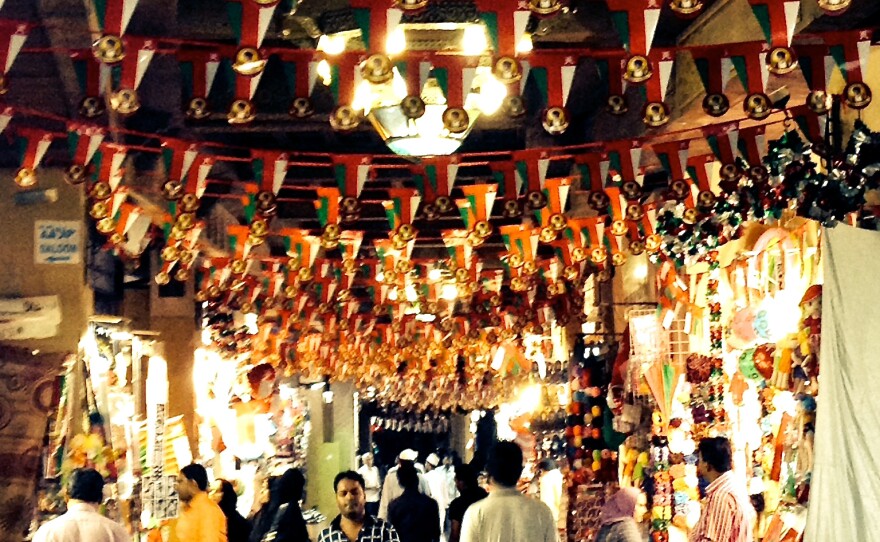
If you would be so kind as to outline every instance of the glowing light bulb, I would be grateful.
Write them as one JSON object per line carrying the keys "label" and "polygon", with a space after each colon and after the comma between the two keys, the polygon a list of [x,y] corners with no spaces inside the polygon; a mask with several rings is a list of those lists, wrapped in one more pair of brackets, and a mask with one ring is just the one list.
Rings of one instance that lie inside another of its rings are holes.
{"label": "glowing light bulb", "polygon": [[488,44],[486,34],[483,25],[479,24],[473,24],[465,28],[462,40],[462,49],[465,55],[479,55],[486,51]]}
{"label": "glowing light bulb", "polygon": [[405,287],[405,294],[407,301],[411,302],[415,302],[418,298],[418,294],[415,288],[411,283]]}
{"label": "glowing light bulb", "polygon": [[318,64],[316,69],[317,75],[321,78],[324,85],[330,85],[332,82],[332,71],[331,67],[329,63],[326,59],[322,59]]}
{"label": "glowing light bulb", "polygon": [[444,284],[441,290],[440,297],[445,300],[450,301],[457,299],[458,295],[458,290],[455,284]]}
{"label": "glowing light bulb", "polygon": [[385,279],[384,273],[380,271],[376,275],[376,281],[382,283],[380,282],[384,282],[384,277]]}
{"label": "glowing light bulb", "polygon": [[406,50],[406,40],[403,28],[398,26],[387,36],[386,43],[386,53],[392,56],[400,54]]}
{"label": "glowing light bulb", "polygon": [[479,99],[478,106],[482,114],[487,115],[492,115],[500,108],[507,93],[507,88],[491,74],[485,74],[480,85]]}
{"label": "glowing light bulb", "polygon": [[392,301],[396,301],[398,298],[398,291],[396,288],[392,289],[388,292],[388,298]]}
{"label": "glowing light bulb", "polygon": [[405,80],[400,73],[396,66],[392,70],[393,75],[391,84],[392,86],[393,93],[397,98],[401,100],[408,95],[408,90],[407,85]]}
{"label": "glowing light bulb", "polygon": [[517,43],[515,48],[517,53],[530,53],[533,49],[533,42],[530,34],[524,34]]}
{"label": "glowing light bulb", "polygon": [[428,273],[428,279],[433,282],[439,281],[442,277],[442,272],[441,270],[436,268],[432,268]]}
{"label": "glowing light bulb", "polygon": [[362,80],[358,85],[355,91],[355,95],[351,106],[356,110],[362,111],[364,115],[369,113],[372,105],[373,95],[370,82],[366,80]]}
{"label": "glowing light bulb", "polygon": [[632,274],[633,278],[637,280],[643,280],[647,278],[648,274],[648,267],[646,262],[641,262],[633,269]]}
{"label": "glowing light bulb", "polygon": [[317,45],[317,49],[329,55],[338,55],[345,51],[346,45],[346,39],[340,36],[330,36],[325,34],[320,37]]}

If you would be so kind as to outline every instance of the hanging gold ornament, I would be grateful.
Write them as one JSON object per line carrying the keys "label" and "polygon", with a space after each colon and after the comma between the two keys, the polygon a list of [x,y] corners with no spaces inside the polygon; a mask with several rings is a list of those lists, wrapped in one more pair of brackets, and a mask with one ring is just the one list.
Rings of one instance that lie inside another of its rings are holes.
{"label": "hanging gold ornament", "polygon": [[626,212],[626,216],[627,220],[634,221],[639,221],[643,219],[644,215],[644,211],[643,207],[639,204],[635,203],[631,203],[627,205]]}
{"label": "hanging gold ornament", "polygon": [[417,231],[412,224],[406,223],[400,225],[397,230],[397,233],[405,243],[415,239]]}
{"label": "hanging gold ornament", "polygon": [[528,6],[531,11],[539,15],[549,15],[559,11],[562,7],[560,0],[528,0]]}
{"label": "hanging gold ornament", "polygon": [[107,205],[104,201],[98,201],[93,204],[90,209],[89,213],[92,218],[96,220],[100,220],[107,217],[109,213],[109,209]]}
{"label": "hanging gold ornament", "polygon": [[621,236],[627,234],[628,228],[625,221],[621,219],[616,219],[611,222],[610,230],[611,234],[617,236]]}
{"label": "hanging gold ornament", "polygon": [[178,248],[172,245],[168,245],[162,249],[160,256],[163,261],[168,262],[177,261],[179,258],[180,252]]}
{"label": "hanging gold ornament", "polygon": [[546,132],[552,135],[559,135],[565,132],[569,126],[569,121],[567,111],[562,107],[556,106],[554,107],[550,107],[545,110],[542,119],[542,124]]}
{"label": "hanging gold ornament", "polygon": [[230,267],[231,273],[234,275],[239,275],[243,274],[247,270],[248,264],[247,260],[237,259],[231,262]]}
{"label": "hanging gold ornament", "polygon": [[526,200],[526,204],[528,208],[532,210],[536,210],[544,208],[548,204],[547,198],[543,191],[539,190],[535,190],[527,192]]}
{"label": "hanging gold ornament", "polygon": [[558,231],[549,226],[546,226],[541,228],[539,235],[539,242],[547,244],[554,242],[558,236]]}
{"label": "hanging gold ornament", "polygon": [[74,164],[65,169],[64,179],[67,183],[74,186],[82,184],[86,179],[86,175],[87,171],[85,166],[78,164]]}
{"label": "hanging gold ornament", "polygon": [[111,218],[107,217],[100,220],[96,223],[96,228],[100,233],[104,234],[108,234],[112,232],[116,229],[116,222]]}
{"label": "hanging gold ornament", "polygon": [[404,11],[418,11],[424,8],[428,5],[428,0],[396,0],[395,5],[400,9]]}
{"label": "hanging gold ornament", "polygon": [[525,102],[520,95],[506,95],[502,102],[502,109],[510,118],[518,118],[523,116],[526,112]]}
{"label": "hanging gold ornament", "polygon": [[270,218],[276,215],[277,211],[277,204],[275,194],[267,190],[262,190],[257,193],[256,200],[256,208],[259,213],[266,218]]}
{"label": "hanging gold ornament", "polygon": [[163,286],[169,284],[170,278],[169,274],[164,272],[159,272],[155,277],[155,281],[158,285]]}
{"label": "hanging gold ornament", "polygon": [[105,112],[105,105],[102,98],[93,96],[86,96],[80,102],[78,110],[80,115],[87,118],[95,118],[101,115]]}
{"label": "hanging gold ornament", "polygon": [[350,275],[355,274],[358,270],[358,265],[356,260],[352,258],[347,258],[342,261],[342,268],[345,273]]}
{"label": "hanging gold ornament", "polygon": [[111,94],[109,101],[112,109],[121,115],[128,116],[133,114],[139,110],[141,105],[137,93],[134,89],[127,89],[123,88],[118,90]]}
{"label": "hanging gold ornament", "polygon": [[457,134],[464,133],[468,129],[470,121],[468,113],[462,107],[449,107],[442,113],[442,120],[444,128],[449,132],[453,134]]}
{"label": "hanging gold ornament", "polygon": [[610,199],[608,195],[602,190],[594,190],[589,193],[588,198],[588,202],[591,207],[595,210],[600,212],[606,209],[610,204]]}
{"label": "hanging gold ornament", "polygon": [[493,229],[491,225],[488,221],[484,220],[479,220],[474,225],[474,232],[481,238],[485,239],[491,236]]}
{"label": "hanging gold ornament", "polygon": [[424,114],[426,110],[426,104],[420,96],[416,95],[408,95],[403,98],[400,105],[401,109],[406,117],[413,120],[421,118]]}
{"label": "hanging gold ornament", "polygon": [[589,256],[587,249],[583,247],[576,247],[572,249],[572,260],[577,263],[580,263],[586,260]]}
{"label": "hanging gold ornament", "polygon": [[343,105],[336,108],[330,115],[330,123],[332,128],[337,131],[344,132],[351,131],[357,128],[361,121],[360,114],[349,105]]}
{"label": "hanging gold ornament", "polygon": [[730,105],[729,100],[725,94],[712,93],[705,96],[702,102],[702,110],[708,115],[714,117],[720,117],[724,115],[729,111]]}
{"label": "hanging gold ornament", "polygon": [[636,200],[642,198],[643,192],[641,185],[634,181],[625,181],[621,186],[621,191],[627,200]]}
{"label": "hanging gold ornament", "polygon": [[863,82],[858,81],[849,84],[845,87],[843,92],[845,104],[849,107],[858,110],[866,108],[872,102],[872,93],[868,85]]}
{"label": "hanging gold ornament", "polygon": [[238,125],[250,123],[256,118],[256,109],[254,105],[250,100],[244,99],[235,99],[232,103],[227,114],[227,120],[229,124]]}
{"label": "hanging gold ornament", "polygon": [[697,209],[693,208],[688,208],[683,212],[682,217],[682,222],[689,225],[692,225],[696,223],[699,217]]}
{"label": "hanging gold ornament", "polygon": [[672,196],[674,200],[683,201],[689,195],[691,190],[689,184],[683,180],[679,179],[674,181],[670,184],[670,191]]}
{"label": "hanging gold ornament", "polygon": [[628,110],[628,105],[624,95],[612,94],[607,98],[606,105],[606,109],[612,114],[617,116],[625,114]]}
{"label": "hanging gold ornament", "polygon": [[769,116],[772,111],[771,103],[769,97],[763,93],[752,93],[745,97],[743,104],[743,108],[748,117],[754,120],[761,120]]}
{"label": "hanging gold ornament", "polygon": [[600,246],[592,249],[590,257],[591,261],[595,264],[599,264],[604,263],[607,259],[607,248]]}
{"label": "hanging gold ornament", "polygon": [[496,79],[504,85],[509,85],[520,81],[522,77],[522,73],[519,62],[515,58],[507,56],[501,56],[494,64],[492,73]]}
{"label": "hanging gold ornament", "polygon": [[650,102],[645,105],[643,112],[643,123],[650,127],[654,128],[662,126],[668,123],[670,119],[670,111],[668,105],[663,102]]}
{"label": "hanging gold ornament", "polygon": [[851,0],[818,0],[819,7],[825,11],[836,14],[845,10],[849,8],[851,4]]}
{"label": "hanging gold ornament", "polygon": [[797,62],[791,49],[787,47],[774,47],[768,54],[766,58],[767,67],[770,72],[776,75],[784,75],[793,71],[797,66]]}
{"label": "hanging gold ornament", "polygon": [[509,256],[508,260],[508,264],[511,268],[515,269],[519,269],[524,265],[525,261],[523,257],[518,253],[514,253]]}
{"label": "hanging gold ornament", "polygon": [[721,181],[731,182],[735,182],[739,180],[742,176],[742,172],[737,165],[732,163],[727,163],[729,164],[725,164],[721,167],[720,174]]}
{"label": "hanging gold ornament", "polygon": [[653,74],[650,62],[648,58],[642,55],[634,55],[627,59],[624,75],[624,78],[627,82],[635,84],[641,83],[651,78]]}
{"label": "hanging gold ornament", "polygon": [[699,192],[697,200],[698,207],[702,210],[708,211],[714,206],[716,199],[715,195],[710,191],[704,190]]}
{"label": "hanging gold ornament", "polygon": [[313,273],[311,268],[306,267],[302,267],[298,270],[297,275],[298,279],[302,282],[310,282],[314,277]]}
{"label": "hanging gold ornament", "polygon": [[243,47],[236,52],[233,63],[233,70],[237,73],[243,76],[255,76],[262,72],[265,68],[266,62],[262,57],[258,49],[251,47]]}
{"label": "hanging gold ornament", "polygon": [[662,236],[655,233],[647,237],[645,241],[645,246],[647,251],[652,254],[656,253],[659,249],[662,243]]}
{"label": "hanging gold ornament", "polygon": [[185,114],[188,119],[195,120],[202,120],[208,118],[210,115],[210,109],[207,100],[203,97],[193,97],[189,102]]}
{"label": "hanging gold ornament", "polygon": [[556,213],[551,215],[549,221],[550,227],[554,230],[558,232],[562,231],[566,229],[568,224],[565,215],[560,213]]}
{"label": "hanging gold ornament", "polygon": [[502,213],[505,218],[517,218],[522,216],[523,211],[518,201],[514,199],[509,199],[504,201],[503,213]]}
{"label": "hanging gold ornament", "polygon": [[193,262],[195,260],[196,254],[194,251],[182,250],[179,253],[179,261],[181,265],[189,267]]}
{"label": "hanging gold ornament", "polygon": [[162,192],[164,198],[169,201],[173,201],[177,200],[181,198],[183,194],[183,188],[182,184],[176,181],[167,181],[163,183]]}
{"label": "hanging gold ornament", "polygon": [[826,91],[822,90],[813,90],[808,95],[806,102],[809,109],[816,115],[826,115],[829,110],[829,97]]}
{"label": "hanging gold ornament", "polygon": [[98,181],[93,184],[89,192],[90,198],[97,200],[104,200],[109,198],[112,194],[112,190],[108,182],[102,181]]}
{"label": "hanging gold ornament", "polygon": [[299,288],[291,284],[287,284],[284,289],[284,296],[288,299],[292,299],[297,296],[299,292]]}
{"label": "hanging gold ornament", "polygon": [[670,7],[675,14],[687,16],[695,14],[703,8],[703,0],[671,0]]}
{"label": "hanging gold ornament", "polygon": [[641,255],[645,250],[645,243],[640,240],[635,240],[630,243],[628,248],[630,253],[635,256]]}
{"label": "hanging gold ornament", "polygon": [[194,300],[199,303],[207,302],[208,298],[207,292],[203,290],[198,290],[194,295]]}
{"label": "hanging gold ornament", "polygon": [[96,59],[101,62],[107,64],[114,64],[122,61],[125,56],[125,52],[123,40],[119,36],[109,35],[104,35],[92,44],[92,52]]}
{"label": "hanging gold ornament", "polygon": [[451,198],[447,196],[439,196],[434,200],[434,205],[438,213],[443,214],[450,212],[453,208],[453,204]]}
{"label": "hanging gold ornament", "polygon": [[626,263],[627,257],[625,253],[621,252],[617,252],[612,255],[612,264],[615,268],[621,266]]}
{"label": "hanging gold ornament", "polygon": [[579,278],[580,272],[579,267],[572,265],[567,265],[563,270],[563,277],[570,282],[575,282]]}
{"label": "hanging gold ornament", "polygon": [[528,260],[523,264],[522,268],[524,273],[529,276],[537,274],[538,270],[538,266],[534,260]]}
{"label": "hanging gold ornament", "polygon": [[361,67],[361,76],[372,84],[382,84],[391,80],[393,75],[392,67],[392,63],[389,57],[383,54],[373,54],[364,61]]}
{"label": "hanging gold ornament", "polygon": [[175,226],[181,230],[186,231],[190,230],[194,227],[195,223],[195,218],[194,214],[190,213],[181,213],[177,218],[175,222]]}
{"label": "hanging gold ornament", "polygon": [[185,282],[189,279],[190,275],[189,269],[185,268],[186,267],[182,267],[177,269],[174,277],[176,281],[181,282]]}
{"label": "hanging gold ornament", "polygon": [[[124,235],[117,232],[115,232],[109,237],[108,241],[111,245],[116,246],[120,246],[124,244],[126,240]],[[102,222],[112,220],[108,218],[101,221]]]}
{"label": "hanging gold ornament", "polygon": [[306,97],[296,97],[292,102],[289,112],[290,115],[296,118],[305,118],[312,115],[314,112],[310,99]]}

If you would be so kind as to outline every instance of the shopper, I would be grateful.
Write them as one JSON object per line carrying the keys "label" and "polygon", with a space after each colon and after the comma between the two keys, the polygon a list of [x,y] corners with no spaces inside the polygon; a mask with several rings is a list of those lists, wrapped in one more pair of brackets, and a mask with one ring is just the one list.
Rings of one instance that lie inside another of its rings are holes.
{"label": "shopper", "polygon": [[752,542],[754,524],[756,516],[746,489],[745,480],[735,474],[732,469],[732,450],[729,440],[723,437],[701,439],[698,447],[699,455],[698,472],[709,484],[706,490],[706,498],[700,519],[690,537],[690,542]]}
{"label": "shopper", "polygon": [[460,495],[451,501],[448,512],[448,517],[450,521],[450,527],[449,542],[459,542],[461,534],[461,529],[463,518],[467,509],[473,504],[485,498],[488,494],[478,483],[478,474],[470,465],[462,464],[455,468],[455,484]]}
{"label": "shopper", "polygon": [[441,533],[438,504],[434,499],[423,494],[419,490],[419,479],[418,472],[413,465],[401,465],[397,472],[398,479],[403,489],[403,494],[389,504],[388,519],[399,535],[401,542],[439,542]]}
{"label": "shopper", "polygon": [[217,479],[212,485],[209,497],[218,505],[225,515],[227,523],[227,528],[228,542],[248,542],[251,529],[251,524],[238,512],[236,507],[238,498],[232,483],[224,479]]}
{"label": "shopper", "polygon": [[642,542],[645,538],[638,525],[643,519],[647,511],[645,494],[636,489],[627,487],[619,490],[607,500],[601,512],[600,519],[600,527],[594,542]]}
{"label": "shopper", "polygon": [[329,527],[322,530],[317,542],[349,542],[353,541],[370,542],[400,542],[399,536],[391,524],[381,519],[365,514],[365,483],[361,475],[354,471],[344,471],[336,475],[333,485],[340,514],[333,519]]}
{"label": "shopper", "polygon": [[310,540],[306,524],[303,517],[300,504],[306,479],[298,469],[291,468],[286,471],[270,485],[270,490],[269,500],[255,517],[254,531],[250,538],[251,542],[260,542],[266,540],[272,540],[276,542],[306,542]]}
{"label": "shopper", "polygon": [[207,472],[203,466],[198,464],[191,464],[181,469],[177,479],[177,491],[182,504],[180,514],[176,526],[176,532],[178,540],[192,542],[227,542],[227,522],[223,512],[218,505],[209,499],[207,494],[208,482]]}
{"label": "shopper", "polygon": [[366,512],[370,515],[377,515],[379,511],[379,506],[382,484],[378,467],[374,463],[374,457],[372,453],[368,452],[362,455],[363,464],[357,471],[365,479],[366,505]]}
{"label": "shopper", "polygon": [[447,470],[439,466],[440,464],[440,458],[436,453],[432,453],[425,459],[426,471],[424,478],[430,490],[430,495],[437,502],[439,513],[439,521],[441,536],[445,522],[447,509],[452,498],[449,494],[447,475]]}
{"label": "shopper", "polygon": [[[387,519],[388,509],[390,502],[398,497],[403,493],[403,489],[399,482],[396,474],[401,465],[408,464],[415,466],[415,462],[418,456],[417,452],[411,449],[405,449],[399,453],[397,465],[391,468],[386,475],[382,488],[378,516],[383,519]],[[419,488],[421,492],[432,497],[428,484],[423,475],[419,472]]]}
{"label": "shopper", "polygon": [[563,506],[563,492],[564,478],[562,473],[558,467],[556,461],[550,458],[545,458],[538,463],[538,488],[540,500],[548,506],[553,514],[554,521],[558,528],[565,528],[564,522],[565,518],[561,511]]}
{"label": "shopper", "polygon": [[486,463],[490,489],[488,497],[471,505],[464,515],[461,532],[461,542],[557,542],[557,530],[550,510],[544,503],[521,494],[516,488],[523,469],[523,452],[516,443],[509,441],[499,441],[490,451]]}
{"label": "shopper", "polygon": [[67,509],[66,513],[42,525],[33,536],[33,542],[64,542],[81,540],[91,542],[127,542],[132,539],[122,526],[98,513],[97,507],[103,500],[104,479],[96,470],[88,468],[74,470],[68,482]]}

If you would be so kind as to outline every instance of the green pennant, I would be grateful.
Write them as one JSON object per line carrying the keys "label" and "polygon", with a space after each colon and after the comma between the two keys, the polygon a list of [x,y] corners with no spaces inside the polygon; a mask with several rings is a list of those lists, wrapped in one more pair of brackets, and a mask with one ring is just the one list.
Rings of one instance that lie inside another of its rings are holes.
{"label": "green pennant", "polygon": [[243,212],[247,222],[250,223],[253,219],[255,215],[256,211],[256,204],[257,200],[256,195],[256,191],[252,193],[248,193],[248,204],[244,206]]}
{"label": "green pennant", "polygon": [[656,152],[656,154],[661,163],[662,168],[667,172],[671,174],[671,166],[669,154],[664,152]]}
{"label": "green pennant", "polygon": [[504,173],[500,171],[492,171],[492,177],[497,186],[497,196],[503,198],[507,197],[505,183]]}
{"label": "green pennant", "polygon": [[744,90],[747,92],[749,91],[749,81],[747,69],[747,65],[746,60],[744,56],[732,56],[730,59],[733,64]]}
{"label": "green pennant", "polygon": [[74,130],[69,130],[67,139],[69,152],[72,160],[75,157],[76,151],[80,137],[81,137],[78,131]]}
{"label": "green pennant", "polygon": [[713,154],[720,159],[721,159],[720,147],[717,136],[713,135],[706,136],[706,140]]}
{"label": "green pennant", "polygon": [[710,78],[709,74],[710,64],[709,59],[705,58],[693,58],[699,75],[703,83],[704,88],[708,89],[710,85]]}
{"label": "green pennant", "polygon": [[263,179],[265,166],[264,159],[260,158],[252,159],[252,167],[254,178],[260,185],[262,189],[262,181]]}
{"label": "green pennant", "polygon": [[292,97],[296,97],[296,84],[297,80],[296,69],[296,63],[292,62],[283,62],[283,68],[290,96]]}
{"label": "green pennant", "polygon": [[498,26],[497,14],[493,12],[481,12],[479,16],[485,26],[492,43],[493,50],[497,52],[499,51],[498,33],[499,33]]}
{"label": "green pennant", "polygon": [[436,80],[444,95],[448,97],[449,94],[448,89],[448,72],[446,68],[434,68],[431,73]]}
{"label": "green pennant", "polygon": [[106,6],[107,0],[94,0],[94,10],[98,20],[99,27],[104,30],[105,24]]}
{"label": "green pennant", "polygon": [[534,67],[529,70],[529,76],[536,84],[542,100],[542,106],[546,106],[549,100],[548,93],[548,79],[547,68],[541,67]]}
{"label": "green pennant", "polygon": [[629,51],[630,43],[629,13],[625,11],[614,11],[610,14],[613,23],[617,31],[623,45],[626,50]]}
{"label": "green pennant", "polygon": [[832,57],[835,63],[844,75],[846,75],[846,59],[844,47],[843,45],[833,45],[829,47],[829,53]]}
{"label": "green pennant", "polygon": [[772,40],[772,33],[768,6],[764,4],[753,4],[752,7],[754,14],[758,21],[765,36],[766,41],[771,44]]}
{"label": "green pennant", "polygon": [[192,62],[181,62],[180,67],[184,92],[186,101],[190,100],[193,96],[194,92],[194,67]]}
{"label": "green pennant", "polygon": [[227,13],[230,24],[235,34],[235,38],[237,42],[241,42],[242,32],[243,6],[242,3],[229,1],[230,2],[226,2],[227,6]]}
{"label": "green pennant", "polygon": [[319,222],[322,227],[326,226],[328,222],[329,210],[329,205],[330,205],[328,197],[322,197],[318,199],[319,204],[316,208],[317,217]]}
{"label": "green pennant", "polygon": [[[356,24],[361,31],[362,35],[362,39],[367,51],[379,50],[384,48],[385,44],[375,44],[371,43],[370,35],[370,21],[371,9],[357,8],[359,9],[352,9],[353,14]],[[378,6],[372,9],[383,9]]]}
{"label": "green pennant", "polygon": [[73,64],[76,76],[78,82],[82,92],[85,93],[87,92],[88,84],[88,64],[89,60],[83,60],[74,60]]}

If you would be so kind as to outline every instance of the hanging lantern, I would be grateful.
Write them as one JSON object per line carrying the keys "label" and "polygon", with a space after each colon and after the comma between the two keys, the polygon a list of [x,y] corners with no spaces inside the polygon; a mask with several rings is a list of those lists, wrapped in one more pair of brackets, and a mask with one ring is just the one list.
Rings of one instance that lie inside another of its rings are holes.
{"label": "hanging lantern", "polygon": [[769,53],[766,60],[769,71],[776,75],[784,75],[793,71],[797,66],[797,62],[791,49],[787,47],[774,47]]}
{"label": "hanging lantern", "polygon": [[413,120],[421,118],[425,114],[426,108],[426,104],[420,96],[414,95],[408,95],[401,100],[401,108],[405,116],[409,119],[413,119]]}
{"label": "hanging lantern", "polygon": [[262,57],[258,49],[251,47],[243,47],[237,51],[233,61],[233,70],[240,75],[245,76],[255,76],[262,72],[265,68],[266,62]]}
{"label": "hanging lantern", "polygon": [[569,128],[569,121],[567,111],[562,107],[557,106],[548,108],[545,111],[542,120],[542,124],[546,132],[552,135],[558,135],[563,133]]}
{"label": "hanging lantern", "polygon": [[252,102],[246,99],[237,99],[233,101],[227,114],[227,120],[230,124],[237,125],[251,123],[255,118],[256,110]]}
{"label": "hanging lantern", "polygon": [[351,131],[357,128],[361,121],[359,113],[348,105],[343,105],[336,108],[330,115],[330,124],[333,129],[340,132],[346,132]]}
{"label": "hanging lantern", "polygon": [[112,35],[104,35],[92,44],[92,52],[96,59],[105,64],[114,64],[122,61],[125,56],[124,44],[120,37]]}
{"label": "hanging lantern", "polygon": [[391,59],[383,54],[373,54],[366,59],[361,68],[361,73],[362,77],[371,83],[376,84],[382,84],[391,80],[393,75]]}
{"label": "hanging lantern", "polygon": [[858,110],[866,108],[872,102],[872,93],[867,84],[859,81],[848,84],[844,90],[844,100],[847,106]]}
{"label": "hanging lantern", "polygon": [[624,74],[624,78],[627,82],[635,84],[647,81],[653,74],[650,62],[647,57],[640,55],[634,55],[627,60]]}
{"label": "hanging lantern", "polygon": [[752,93],[747,96],[743,104],[743,108],[748,117],[754,120],[761,120],[769,116],[772,112],[770,99],[765,93]]}
{"label": "hanging lantern", "polygon": [[80,115],[89,118],[95,118],[101,115],[105,112],[105,107],[104,102],[100,97],[88,96],[81,100],[78,110]]}
{"label": "hanging lantern", "polygon": [[140,107],[140,104],[137,93],[134,89],[120,89],[112,94],[109,100],[111,108],[118,113],[125,116],[131,115],[138,111]]}
{"label": "hanging lantern", "polygon": [[725,94],[707,94],[702,101],[702,110],[708,115],[714,117],[721,117],[729,111],[730,105],[729,100]]}
{"label": "hanging lantern", "polygon": [[194,120],[202,120],[210,116],[210,110],[206,99],[202,97],[195,97],[190,100],[185,114],[187,118]]}
{"label": "hanging lantern", "polygon": [[305,97],[295,97],[292,103],[289,112],[290,115],[296,118],[305,118],[312,115],[314,112],[310,99]]}
{"label": "hanging lantern", "polygon": [[670,119],[670,113],[668,105],[663,102],[650,102],[645,105],[643,112],[643,122],[650,127],[659,127],[668,123]]}

